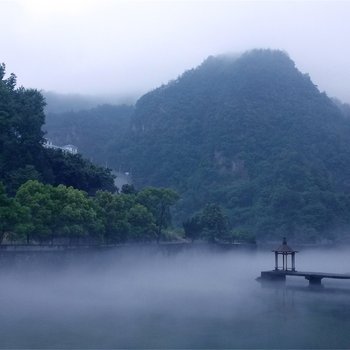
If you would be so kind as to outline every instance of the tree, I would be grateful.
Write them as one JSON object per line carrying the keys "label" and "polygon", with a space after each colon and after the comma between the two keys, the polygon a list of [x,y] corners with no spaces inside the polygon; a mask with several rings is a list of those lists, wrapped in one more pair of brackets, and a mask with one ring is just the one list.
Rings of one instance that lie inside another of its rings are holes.
{"label": "tree", "polygon": [[14,199],[7,196],[3,185],[0,181],[0,245],[3,241],[5,235],[9,235],[11,239],[12,238],[19,238],[19,235],[15,233],[21,233],[27,223],[28,219],[27,211]]}
{"label": "tree", "polygon": [[134,186],[135,185],[129,184],[123,184],[121,188],[121,193],[126,194],[136,194],[137,192]]}
{"label": "tree", "polygon": [[134,198],[128,195],[115,195],[106,191],[98,191],[94,199],[96,210],[100,219],[102,220],[105,240],[109,243],[121,243],[127,240],[130,229],[130,225],[127,219],[127,214],[134,204],[135,203]]}
{"label": "tree", "polygon": [[135,204],[128,213],[127,218],[130,225],[130,239],[137,241],[146,241],[153,240],[156,236],[157,232],[157,228],[154,221],[155,221],[153,216],[151,212],[144,206],[140,204]]}
{"label": "tree", "polygon": [[202,220],[200,215],[196,215],[191,218],[183,222],[183,226],[185,233],[186,238],[190,238],[192,242],[199,237],[202,232],[203,228]]}
{"label": "tree", "polygon": [[55,204],[55,208],[52,225],[52,230],[55,235],[59,235],[65,237],[69,237],[71,241],[75,240],[79,243],[80,239],[83,238],[90,240],[91,239],[96,242],[102,240],[103,227],[100,219],[95,210],[92,199],[89,198],[86,192],[62,185],[56,187],[52,187],[52,199]]}
{"label": "tree", "polygon": [[14,195],[19,186],[29,180],[37,180],[55,185],[63,184],[81,189],[93,194],[100,189],[115,191],[114,178],[110,170],[99,167],[84,159],[79,155],[70,155],[57,150],[43,148],[43,132],[42,128],[45,122],[45,116],[44,111],[45,101],[41,93],[34,89],[16,88],[16,77],[13,73],[5,80],[5,65],[0,63],[0,180],[6,185],[6,189],[9,194]]}
{"label": "tree", "polygon": [[171,222],[170,207],[176,203],[180,196],[174,191],[170,189],[160,188],[151,188],[146,188],[137,194],[137,202],[148,208],[153,215],[155,219],[156,228],[156,238],[158,244],[162,234],[162,229],[167,227]]}
{"label": "tree", "polygon": [[29,180],[19,188],[16,194],[16,201],[29,212],[30,219],[30,223],[26,228],[26,239],[28,244],[32,238],[41,241],[49,239],[52,232],[52,217],[54,210],[54,204],[51,198],[51,186],[46,186],[35,180]]}
{"label": "tree", "polygon": [[41,242],[50,240],[54,237],[62,237],[67,238],[71,241],[78,241],[82,238],[91,238],[98,241],[101,237],[102,227],[101,221],[97,215],[92,201],[85,192],[69,187],[62,185],[55,187],[50,185],[46,185],[33,180],[29,180],[19,188],[16,194],[16,200],[21,205],[29,212],[30,219],[25,231],[28,243],[33,239]]}
{"label": "tree", "polygon": [[111,170],[99,167],[86,160],[79,154],[74,155],[57,150],[47,149],[46,154],[48,167],[52,170],[52,176],[49,182],[55,185],[63,184],[69,186],[85,191],[90,195],[94,195],[99,190],[106,190],[112,192],[116,192],[116,188],[114,181],[115,176],[111,174]]}
{"label": "tree", "polygon": [[207,232],[207,237],[209,242],[213,243],[220,239],[223,239],[228,229],[228,219],[226,215],[225,216],[222,209],[218,204],[211,203],[206,206],[203,211],[201,217],[201,222],[203,226]]}
{"label": "tree", "polygon": [[[45,117],[43,110],[45,103],[43,98],[39,91],[32,89],[16,88],[16,77],[13,73],[5,80],[5,65],[2,63],[0,71],[0,144],[1,148],[0,161],[0,179],[6,183],[8,191],[13,193],[16,189],[18,179],[25,181],[29,179],[31,175],[37,176],[35,172],[39,169],[43,153],[43,132],[41,129],[44,123]],[[19,174],[18,169],[24,169],[28,166],[32,166],[33,171]]]}

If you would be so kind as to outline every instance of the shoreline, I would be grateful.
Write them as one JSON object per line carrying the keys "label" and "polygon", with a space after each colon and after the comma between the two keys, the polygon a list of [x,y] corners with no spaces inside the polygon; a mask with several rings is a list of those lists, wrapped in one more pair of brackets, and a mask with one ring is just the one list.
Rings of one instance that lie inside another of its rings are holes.
{"label": "shoreline", "polygon": [[158,243],[154,242],[141,242],[117,244],[71,244],[73,245],[65,244],[6,244],[0,245],[0,254],[3,252],[44,252],[67,251],[73,251],[77,250],[81,251],[96,250],[106,250],[122,248],[157,248],[161,249],[166,248],[206,248],[220,248],[228,250],[240,248],[251,249],[256,249],[258,245],[249,243],[226,243],[188,242],[179,242],[175,241],[173,242],[162,242]]}

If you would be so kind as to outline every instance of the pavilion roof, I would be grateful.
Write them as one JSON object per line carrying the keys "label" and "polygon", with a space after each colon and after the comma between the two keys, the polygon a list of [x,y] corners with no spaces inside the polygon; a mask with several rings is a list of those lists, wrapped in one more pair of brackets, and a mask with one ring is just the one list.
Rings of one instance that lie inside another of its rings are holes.
{"label": "pavilion roof", "polygon": [[298,251],[293,250],[287,243],[286,238],[283,238],[283,242],[282,243],[277,249],[273,250],[273,252],[284,253],[294,253]]}

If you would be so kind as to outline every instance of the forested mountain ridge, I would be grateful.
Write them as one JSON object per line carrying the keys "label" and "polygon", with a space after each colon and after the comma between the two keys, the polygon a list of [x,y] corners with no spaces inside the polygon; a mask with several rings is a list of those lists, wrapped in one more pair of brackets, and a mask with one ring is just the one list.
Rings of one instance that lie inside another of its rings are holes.
{"label": "forested mountain ridge", "polygon": [[214,202],[224,206],[234,228],[252,231],[259,237],[286,235],[310,239],[321,234],[327,235],[335,228],[343,228],[349,223],[350,211],[350,131],[349,120],[344,117],[335,103],[317,89],[308,76],[299,71],[285,52],[269,50],[254,50],[237,57],[224,56],[210,57],[197,68],[184,73],[181,77],[145,95],[137,102],[129,131],[122,144],[116,141],[112,162],[116,166],[121,164],[132,169],[134,182],[140,187],[151,185],[171,187],[176,189],[183,195],[176,214],[180,220],[196,212],[209,202]]}
{"label": "forested mountain ridge", "polygon": [[94,108],[86,110],[65,112],[63,113],[47,113],[44,128],[47,133],[48,138],[56,145],[74,144],[84,156],[98,164],[105,166],[109,159],[109,144],[114,142],[124,136],[129,126],[131,116],[133,112],[133,107],[126,105],[115,106],[113,105],[101,105]]}

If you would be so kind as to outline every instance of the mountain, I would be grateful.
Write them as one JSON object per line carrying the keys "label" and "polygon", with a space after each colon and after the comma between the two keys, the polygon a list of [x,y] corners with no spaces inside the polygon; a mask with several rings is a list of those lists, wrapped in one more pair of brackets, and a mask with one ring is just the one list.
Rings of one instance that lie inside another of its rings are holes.
{"label": "mountain", "polygon": [[131,116],[133,112],[133,107],[125,105],[116,106],[110,105],[101,105],[94,108],[78,111],[69,111],[62,113],[46,113],[46,122],[43,129],[47,132],[47,136],[54,144],[59,145],[73,144],[78,147],[79,152],[89,159],[101,165],[105,166],[109,159],[108,152],[110,143],[120,139],[126,132],[129,126]]}
{"label": "mountain", "polygon": [[151,185],[169,187],[179,190],[182,198],[175,214],[179,223],[212,201],[224,207],[234,229],[244,229],[253,232],[258,238],[275,237],[283,235],[312,241],[318,237],[329,237],[337,230],[343,230],[350,222],[350,123],[334,102],[318,90],[307,74],[302,74],[285,52],[271,50],[253,50],[238,56],[226,56],[210,57],[197,68],[187,71],[177,79],[148,93],[139,99],[135,106],[129,131],[111,146],[109,163],[116,168],[121,165],[132,172],[134,182],[138,188]]}
{"label": "mountain", "polygon": [[94,108],[100,105],[109,104],[113,105],[128,104],[134,104],[139,94],[128,94],[120,95],[122,94],[106,95],[95,95],[67,94],[54,92],[50,91],[42,91],[42,95],[44,96],[46,102],[45,111],[47,113],[55,113],[76,112],[82,110],[86,110]]}

